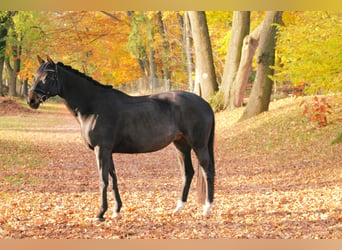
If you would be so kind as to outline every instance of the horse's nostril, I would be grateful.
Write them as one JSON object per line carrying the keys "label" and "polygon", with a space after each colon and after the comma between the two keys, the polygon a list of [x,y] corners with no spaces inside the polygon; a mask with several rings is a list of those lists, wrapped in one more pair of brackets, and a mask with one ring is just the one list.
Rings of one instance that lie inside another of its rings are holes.
{"label": "horse's nostril", "polygon": [[31,98],[27,100],[28,105],[32,108],[35,109],[37,109],[39,106],[39,102],[37,103],[35,99],[36,98]]}

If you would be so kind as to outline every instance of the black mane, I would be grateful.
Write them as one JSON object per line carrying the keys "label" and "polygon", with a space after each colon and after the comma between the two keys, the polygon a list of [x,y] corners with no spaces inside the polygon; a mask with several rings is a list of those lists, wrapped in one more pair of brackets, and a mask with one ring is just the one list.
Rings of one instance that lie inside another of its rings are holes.
{"label": "black mane", "polygon": [[64,65],[63,63],[59,62],[58,61],[57,65],[63,67],[63,68],[76,74],[81,77],[86,79],[94,84],[94,85],[102,87],[108,89],[113,89],[111,85],[104,85],[90,77],[83,73],[75,69],[68,65]]}

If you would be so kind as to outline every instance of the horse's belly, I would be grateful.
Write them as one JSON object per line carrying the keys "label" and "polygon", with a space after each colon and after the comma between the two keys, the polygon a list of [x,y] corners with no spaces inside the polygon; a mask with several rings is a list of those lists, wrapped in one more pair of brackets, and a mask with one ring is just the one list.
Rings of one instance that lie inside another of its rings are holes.
{"label": "horse's belly", "polygon": [[162,134],[156,133],[137,133],[133,135],[127,135],[122,138],[116,143],[114,147],[113,152],[118,153],[142,153],[153,152],[161,149],[167,146],[177,138],[179,133],[178,131],[173,131],[175,132]]}

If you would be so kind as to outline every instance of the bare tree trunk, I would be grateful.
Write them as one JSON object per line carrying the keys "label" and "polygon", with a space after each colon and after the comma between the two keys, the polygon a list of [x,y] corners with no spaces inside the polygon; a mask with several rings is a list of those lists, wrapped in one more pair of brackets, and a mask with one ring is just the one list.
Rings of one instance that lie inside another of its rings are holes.
{"label": "bare tree trunk", "polygon": [[238,107],[242,107],[243,103],[245,92],[250,74],[252,70],[252,63],[254,55],[259,43],[261,26],[260,24],[250,35],[246,36],[243,41],[242,53],[240,62],[236,77],[232,85],[232,91],[231,96],[230,103],[229,107],[233,108]]}
{"label": "bare tree trunk", "polygon": [[191,29],[189,17],[187,12],[185,12],[184,17],[184,29],[185,45],[186,63],[187,67],[188,79],[189,85],[189,89],[191,92],[194,91],[193,76],[193,65],[192,50],[191,50],[193,42],[191,35]]}
{"label": "bare tree trunk", "polygon": [[218,87],[214,65],[211,46],[208,29],[205,12],[203,11],[188,11],[192,31],[192,35],[194,43],[196,59],[196,79],[195,86],[197,83],[200,87],[200,95],[206,99],[217,91]]}
{"label": "bare tree trunk", "polygon": [[157,68],[155,60],[155,53],[154,49],[150,48],[149,57],[149,72],[150,86],[152,89],[152,93],[157,87]]}
{"label": "bare tree trunk", "polygon": [[256,78],[253,85],[251,94],[248,103],[240,120],[244,120],[250,118],[263,112],[268,110],[272,88],[273,81],[268,77],[273,75],[274,71],[270,66],[274,66],[275,54],[276,36],[277,28],[275,24],[281,23],[282,11],[267,11],[261,30],[260,41],[257,58],[257,62],[258,66],[257,69]]}
{"label": "bare tree trunk", "polygon": [[250,11],[234,11],[233,16],[232,32],[229,44],[224,70],[222,83],[221,87],[224,93],[224,106],[227,108],[233,108],[235,107],[234,103],[236,102],[235,88],[236,88],[233,84],[236,77],[240,62],[241,56],[241,49],[243,45],[243,40],[246,35],[248,35],[250,28]]}
{"label": "bare tree trunk", "polygon": [[187,12],[185,12],[183,16],[178,12],[177,11],[177,16],[178,22],[182,32],[181,33],[182,49],[185,59],[186,63],[185,67],[184,67],[188,75],[188,82],[189,90],[190,92],[194,92],[193,78],[193,67],[192,46],[193,42],[192,40],[191,33],[191,29],[189,17]]}

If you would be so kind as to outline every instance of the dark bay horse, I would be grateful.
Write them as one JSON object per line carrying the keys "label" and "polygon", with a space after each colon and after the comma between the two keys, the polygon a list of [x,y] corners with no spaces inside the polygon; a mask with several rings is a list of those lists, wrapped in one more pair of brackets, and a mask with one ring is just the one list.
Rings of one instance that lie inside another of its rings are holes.
{"label": "dark bay horse", "polygon": [[100,180],[101,203],[97,219],[103,222],[105,213],[108,207],[107,200],[107,191],[109,174],[113,181],[113,188],[115,200],[114,217],[120,217],[120,211],[122,204],[117,184],[117,178],[112,157],[112,153],[142,153],[160,150],[173,142],[178,150],[178,156],[183,176],[183,185],[181,195],[174,213],[180,212],[184,207],[186,203],[190,186],[194,173],[191,157],[191,150],[194,150],[199,162],[199,181],[200,199],[203,204],[203,214],[208,216],[213,203],[214,189],[214,177],[215,173],[213,145],[214,137],[214,115],[210,105],[197,95],[182,91],[173,91],[146,96],[136,97],[130,96],[112,88],[101,84],[80,72],[59,62],[55,64],[49,56],[46,62],[38,56],[40,65],[35,76],[35,81],[29,93],[28,102],[31,108],[36,109],[49,98],[57,95],[61,97],[80,125],[82,136],[85,142],[95,153],[97,161]]}

